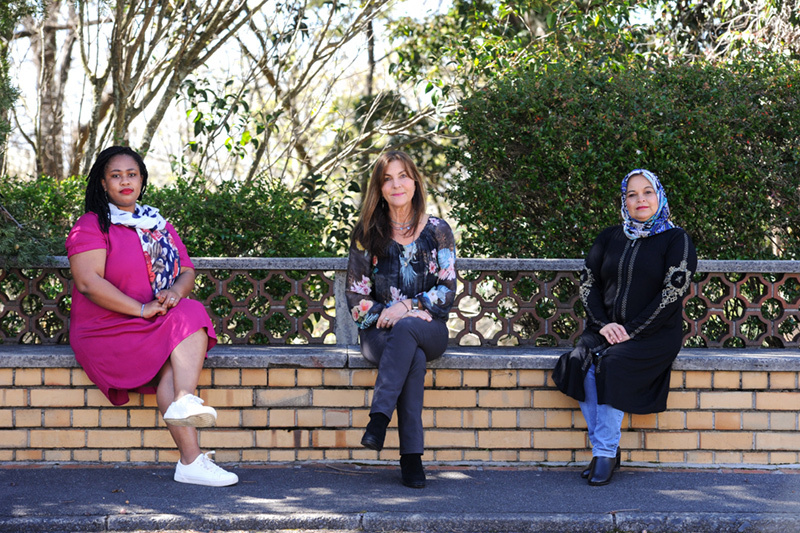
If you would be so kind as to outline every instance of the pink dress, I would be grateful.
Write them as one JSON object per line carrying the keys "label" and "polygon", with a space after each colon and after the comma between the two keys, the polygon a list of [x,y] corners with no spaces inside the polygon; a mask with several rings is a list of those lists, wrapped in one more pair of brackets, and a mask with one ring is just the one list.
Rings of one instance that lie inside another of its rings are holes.
{"label": "pink dress", "polygon": [[[73,287],[69,331],[70,343],[78,362],[90,378],[114,405],[122,405],[130,401],[128,392],[155,393],[155,386],[152,382],[176,346],[191,334],[203,328],[208,332],[208,349],[216,345],[216,338],[211,321],[203,304],[195,300],[183,299],[164,315],[146,319],[118,313],[97,306]],[[143,252],[136,230],[118,225],[111,225],[107,234],[101,231],[97,215],[90,212],[80,217],[70,232],[66,242],[68,256],[96,249],[106,249],[105,278],[127,295],[143,303],[154,300]],[[194,268],[185,247],[170,223],[166,227],[178,248],[182,267]]]}

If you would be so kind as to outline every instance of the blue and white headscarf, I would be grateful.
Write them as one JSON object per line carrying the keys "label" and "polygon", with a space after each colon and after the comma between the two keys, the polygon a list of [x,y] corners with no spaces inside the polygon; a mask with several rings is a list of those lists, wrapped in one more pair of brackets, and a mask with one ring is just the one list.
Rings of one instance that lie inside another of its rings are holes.
{"label": "blue and white headscarf", "polygon": [[166,229],[166,220],[159,214],[159,210],[151,206],[136,204],[133,213],[122,210],[113,204],[109,203],[111,223],[129,227],[136,230],[139,237],[148,271],[149,280],[155,297],[160,291],[170,288],[179,274],[181,269],[179,252],[173,238]]}
{"label": "blue and white headscarf", "polygon": [[[623,178],[621,186],[621,212],[623,220],[623,228],[627,237],[632,240],[649,237],[676,227],[669,219],[670,212],[665,191],[658,178],[654,173],[644,169],[634,169]],[[657,212],[647,220],[642,222],[635,220],[628,211],[626,200],[628,179],[636,175],[641,175],[647,179],[656,191],[659,203]]]}

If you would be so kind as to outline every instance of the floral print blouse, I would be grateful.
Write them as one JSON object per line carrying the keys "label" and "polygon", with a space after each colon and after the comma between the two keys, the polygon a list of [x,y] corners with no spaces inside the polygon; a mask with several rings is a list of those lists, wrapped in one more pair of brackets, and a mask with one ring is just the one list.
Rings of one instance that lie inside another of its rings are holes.
{"label": "floral print blouse", "polygon": [[428,312],[435,318],[446,319],[456,295],[455,244],[452,230],[444,220],[429,215],[427,223],[416,240],[406,246],[395,242],[390,246],[385,257],[379,258],[363,248],[360,242],[351,243],[348,266],[346,295],[352,318],[360,329],[366,329],[374,325],[383,309],[405,299],[417,298]]}

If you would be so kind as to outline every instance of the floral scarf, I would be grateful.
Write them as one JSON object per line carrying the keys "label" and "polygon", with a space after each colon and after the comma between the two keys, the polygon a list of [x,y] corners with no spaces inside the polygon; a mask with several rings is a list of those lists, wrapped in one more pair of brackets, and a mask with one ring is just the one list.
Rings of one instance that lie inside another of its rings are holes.
{"label": "floral scarf", "polygon": [[179,253],[172,237],[166,229],[166,220],[159,214],[159,210],[150,206],[137,204],[133,213],[121,210],[116,206],[109,203],[111,223],[136,229],[141,244],[147,266],[149,279],[154,296],[163,290],[170,288],[179,274],[181,269]]}
{"label": "floral scarf", "polygon": [[[623,231],[630,240],[652,236],[676,227],[669,219],[670,212],[665,191],[658,178],[654,173],[644,169],[635,169],[628,173],[624,178],[621,185],[621,212],[623,220]],[[655,189],[659,203],[657,213],[644,222],[633,219],[627,209],[626,200],[628,179],[636,175],[643,175]]]}

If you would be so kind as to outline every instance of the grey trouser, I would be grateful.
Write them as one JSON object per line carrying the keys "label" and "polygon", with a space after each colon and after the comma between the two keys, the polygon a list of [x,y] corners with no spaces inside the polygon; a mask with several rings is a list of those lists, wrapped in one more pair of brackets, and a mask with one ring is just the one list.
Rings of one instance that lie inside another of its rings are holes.
{"label": "grey trouser", "polygon": [[422,421],[422,412],[426,363],[440,357],[447,347],[448,333],[445,321],[434,319],[430,322],[414,317],[407,317],[400,320],[391,329],[379,329],[375,327],[360,331],[361,349],[363,357],[378,367],[378,371],[371,409],[371,413],[381,413],[391,419],[393,411],[397,408],[400,454],[424,454],[424,441]]}

